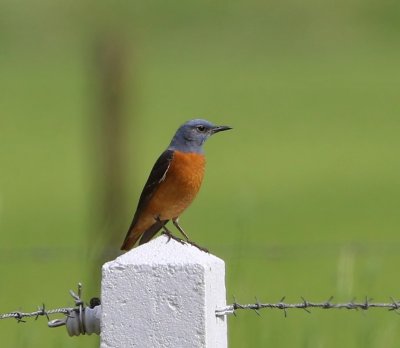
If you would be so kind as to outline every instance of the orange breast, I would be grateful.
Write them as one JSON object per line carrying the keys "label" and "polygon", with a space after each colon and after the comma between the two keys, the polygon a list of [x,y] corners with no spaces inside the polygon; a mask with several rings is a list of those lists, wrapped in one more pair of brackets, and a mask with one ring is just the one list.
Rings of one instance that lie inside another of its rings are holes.
{"label": "orange breast", "polygon": [[173,159],[167,172],[165,180],[160,183],[159,187],[153,196],[145,212],[153,216],[160,216],[161,221],[178,217],[192,202],[199,190],[203,179],[205,166],[205,159],[204,155],[193,153],[186,153],[175,151]]}

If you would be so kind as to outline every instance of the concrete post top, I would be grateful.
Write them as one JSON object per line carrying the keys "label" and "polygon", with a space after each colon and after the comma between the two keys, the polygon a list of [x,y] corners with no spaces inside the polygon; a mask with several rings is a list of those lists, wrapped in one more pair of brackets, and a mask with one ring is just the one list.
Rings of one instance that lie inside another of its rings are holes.
{"label": "concrete post top", "polygon": [[226,307],[225,290],[225,266],[224,261],[191,245],[180,243],[163,235],[124,254],[103,266],[102,293],[101,348],[147,347],[162,348],[192,347],[197,348],[227,348],[227,331],[225,317],[216,317],[216,309]]}
{"label": "concrete post top", "polygon": [[213,255],[203,251],[189,244],[183,244],[171,239],[164,235],[162,235],[150,241],[125,253],[114,260],[105,264],[103,267],[107,268],[117,264],[123,265],[148,264],[199,264],[203,265],[212,264],[217,264],[224,265],[224,261],[221,259]]}

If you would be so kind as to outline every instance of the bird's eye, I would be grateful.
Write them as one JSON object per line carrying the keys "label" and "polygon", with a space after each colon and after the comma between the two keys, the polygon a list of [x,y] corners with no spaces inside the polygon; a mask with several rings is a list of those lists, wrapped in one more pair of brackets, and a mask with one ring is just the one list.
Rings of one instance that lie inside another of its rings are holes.
{"label": "bird's eye", "polygon": [[196,127],[199,132],[205,132],[206,131],[206,127],[202,125],[200,125]]}

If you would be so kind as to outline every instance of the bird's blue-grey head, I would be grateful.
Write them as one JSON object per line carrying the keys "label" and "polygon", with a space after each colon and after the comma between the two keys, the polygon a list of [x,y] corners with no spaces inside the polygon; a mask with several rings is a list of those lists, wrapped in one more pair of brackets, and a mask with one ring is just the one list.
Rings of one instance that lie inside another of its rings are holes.
{"label": "bird's blue-grey head", "polygon": [[172,140],[168,149],[173,150],[184,152],[188,152],[203,153],[202,146],[207,139],[212,135],[218,132],[228,130],[232,127],[224,126],[217,126],[206,120],[200,119],[194,119],[189,121],[188,121],[179,127]]}

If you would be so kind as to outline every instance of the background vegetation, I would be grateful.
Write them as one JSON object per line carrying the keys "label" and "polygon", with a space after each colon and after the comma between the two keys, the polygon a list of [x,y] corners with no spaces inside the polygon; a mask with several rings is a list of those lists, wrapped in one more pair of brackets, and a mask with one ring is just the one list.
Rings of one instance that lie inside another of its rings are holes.
{"label": "background vegetation", "polygon": [[[157,155],[167,146],[177,126],[190,118],[201,117],[234,127],[234,131],[216,136],[207,143],[208,171],[200,196],[180,220],[192,238],[226,261],[228,302],[235,296],[240,302],[277,301],[285,294],[287,301],[298,301],[300,296],[323,301],[333,294],[337,300],[363,299],[366,295],[385,302],[390,296],[399,297],[398,265],[400,184],[399,180],[400,6],[397,1],[311,1],[206,1],[192,2],[151,0],[143,2],[93,0],[73,1],[0,1],[0,313],[18,309],[33,310],[44,301],[49,308],[72,304],[67,291],[83,281],[87,299],[99,294],[100,263],[115,256],[129,224],[142,186]],[[281,312],[243,313],[229,319],[230,347],[395,347],[400,338],[398,316],[384,312],[315,311],[311,314],[291,311],[286,319]],[[20,325],[10,320],[0,322],[2,347],[97,347],[98,337],[69,338],[63,329],[49,330],[44,320]]]}

